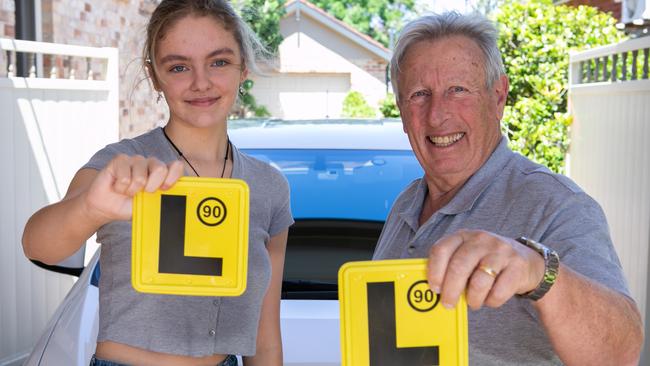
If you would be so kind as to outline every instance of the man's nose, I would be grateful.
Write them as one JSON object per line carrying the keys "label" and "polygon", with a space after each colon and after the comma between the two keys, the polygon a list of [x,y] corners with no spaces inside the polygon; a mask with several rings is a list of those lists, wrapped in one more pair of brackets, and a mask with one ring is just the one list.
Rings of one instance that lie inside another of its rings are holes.
{"label": "man's nose", "polygon": [[432,125],[438,125],[442,124],[445,120],[448,113],[448,106],[446,101],[444,95],[439,95],[433,94],[430,99],[426,112],[427,112],[427,121]]}

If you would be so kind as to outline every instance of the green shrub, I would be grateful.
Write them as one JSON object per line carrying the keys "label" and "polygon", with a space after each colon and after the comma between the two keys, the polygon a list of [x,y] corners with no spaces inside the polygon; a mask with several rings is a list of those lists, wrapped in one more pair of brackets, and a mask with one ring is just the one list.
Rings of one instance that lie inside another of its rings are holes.
{"label": "green shrub", "polygon": [[395,97],[392,93],[388,93],[384,99],[380,100],[379,108],[384,118],[399,118],[400,116],[399,110],[396,104]]}
{"label": "green shrub", "polygon": [[371,118],[376,116],[376,113],[370,105],[366,101],[361,93],[357,91],[350,91],[347,95],[343,101],[342,117],[359,118]]}
{"label": "green shrub", "polygon": [[243,95],[239,95],[239,100],[231,113],[230,118],[239,118],[262,117],[269,117],[270,113],[266,107],[258,104],[254,96],[252,95],[251,90],[253,88],[254,82],[247,78],[241,85],[244,91]]}
{"label": "green shrub", "polygon": [[615,29],[616,20],[609,15],[587,6],[570,7],[562,5],[554,6],[550,0],[521,2],[514,0],[508,0],[495,13],[499,29],[499,47],[502,53],[507,74],[510,80],[510,92],[502,124],[502,128],[509,138],[513,149],[557,172],[564,172],[564,158],[569,146],[569,128],[572,118],[567,111],[569,52],[575,50],[583,50],[620,41],[625,36]]}

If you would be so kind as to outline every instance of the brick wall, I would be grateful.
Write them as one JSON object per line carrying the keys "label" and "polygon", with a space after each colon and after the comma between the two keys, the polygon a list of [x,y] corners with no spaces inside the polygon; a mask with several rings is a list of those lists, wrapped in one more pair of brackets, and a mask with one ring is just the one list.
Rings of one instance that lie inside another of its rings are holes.
{"label": "brick wall", "polygon": [[602,11],[611,14],[615,18],[619,20],[621,19],[621,10],[622,2],[613,0],[570,0],[565,4],[574,6],[583,5],[587,5],[591,6],[596,7]]}
{"label": "brick wall", "polygon": [[[115,47],[119,48],[120,108],[120,137],[132,137],[148,130],[166,120],[167,111],[164,103],[157,104],[155,94],[144,77],[140,55],[145,36],[145,25],[156,4],[156,0],[42,0],[43,41],[48,42],[100,47]],[[75,78],[83,78],[87,77],[85,60],[77,59],[62,60],[57,58],[56,62],[61,75],[67,66],[77,71]],[[60,77],[71,77],[68,73]]]}
{"label": "brick wall", "polygon": [[14,0],[0,0],[0,37],[7,38],[15,38],[15,4]]}

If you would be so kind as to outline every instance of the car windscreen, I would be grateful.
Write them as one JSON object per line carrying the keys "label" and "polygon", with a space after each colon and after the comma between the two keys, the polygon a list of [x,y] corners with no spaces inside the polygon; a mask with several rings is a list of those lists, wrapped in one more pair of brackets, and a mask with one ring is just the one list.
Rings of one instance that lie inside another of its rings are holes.
{"label": "car windscreen", "polygon": [[326,219],[376,221],[384,221],[397,195],[413,180],[422,176],[423,172],[412,151],[398,150],[343,150],[311,149],[243,149],[244,152],[270,164],[282,172],[288,180],[291,188],[291,208],[295,219]]}
{"label": "car windscreen", "polygon": [[336,299],[338,270],[345,262],[371,259],[378,238],[385,219],[397,195],[413,180],[422,176],[423,171],[411,151],[373,150],[351,150],[257,149],[244,152],[270,164],[282,172],[289,182],[291,191],[291,207],[296,222],[289,230],[283,282],[283,299]]}

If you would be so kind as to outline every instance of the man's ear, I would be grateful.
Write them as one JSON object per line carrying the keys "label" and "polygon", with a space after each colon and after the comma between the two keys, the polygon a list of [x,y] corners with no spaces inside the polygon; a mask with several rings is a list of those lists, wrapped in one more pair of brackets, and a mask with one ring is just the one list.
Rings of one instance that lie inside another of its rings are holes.
{"label": "man's ear", "polygon": [[394,96],[396,105],[400,114],[400,120],[402,121],[402,125],[404,133],[407,133],[407,131],[406,127],[404,123],[404,116],[402,112],[402,108],[401,107],[402,103],[400,102],[401,98],[398,98],[398,94],[396,93]]}
{"label": "man's ear", "polygon": [[501,121],[503,117],[505,105],[506,105],[509,86],[509,82],[508,78],[504,73],[494,82],[493,89],[496,99],[496,114],[497,121]]}

